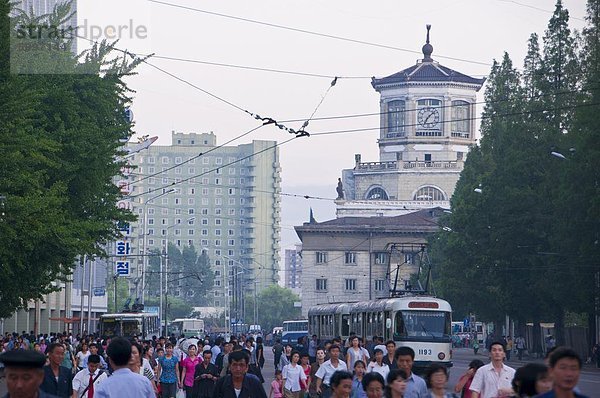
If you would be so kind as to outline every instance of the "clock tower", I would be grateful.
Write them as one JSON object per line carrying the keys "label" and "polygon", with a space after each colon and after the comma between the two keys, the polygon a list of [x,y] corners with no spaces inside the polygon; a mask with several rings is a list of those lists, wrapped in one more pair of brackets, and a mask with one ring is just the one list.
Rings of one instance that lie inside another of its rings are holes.
{"label": "clock tower", "polygon": [[338,216],[355,215],[395,215],[428,207],[438,206],[447,208],[470,146],[475,144],[476,93],[481,89],[485,79],[473,78],[442,65],[432,58],[433,47],[430,41],[430,25],[427,25],[427,38],[422,50],[424,55],[416,64],[387,77],[372,79],[372,86],[380,95],[380,132],[378,141],[380,158],[378,162],[363,162],[360,154],[355,155],[355,167],[343,172],[345,199],[336,201]]}

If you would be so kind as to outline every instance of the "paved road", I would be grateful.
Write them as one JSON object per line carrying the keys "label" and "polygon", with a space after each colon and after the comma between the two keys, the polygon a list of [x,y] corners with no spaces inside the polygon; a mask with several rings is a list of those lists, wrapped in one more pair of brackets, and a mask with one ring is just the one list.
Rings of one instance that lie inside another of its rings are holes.
{"label": "paved road", "polygon": [[[487,363],[488,361],[486,353],[480,353],[474,357],[472,349],[454,349],[453,360],[454,365],[450,372],[450,379],[448,384],[449,390],[455,385],[462,374],[467,370],[469,362],[473,359],[477,358]],[[590,365],[585,365],[580,377],[579,386],[581,392],[591,398],[600,397],[600,369],[597,369]],[[265,347],[265,366],[263,369],[263,375],[265,379],[264,386],[268,396],[270,389],[270,385],[274,374],[273,355],[270,347]],[[506,363],[515,369],[524,365],[528,361],[519,361],[514,359]],[[0,397],[6,393],[5,379],[0,379]]]}

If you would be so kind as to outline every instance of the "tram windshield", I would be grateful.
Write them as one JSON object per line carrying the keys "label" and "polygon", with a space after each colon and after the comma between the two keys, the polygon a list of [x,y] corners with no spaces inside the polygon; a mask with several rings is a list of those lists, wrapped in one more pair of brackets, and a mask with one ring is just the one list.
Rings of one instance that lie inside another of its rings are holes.
{"label": "tram windshield", "polygon": [[409,338],[413,337],[426,338],[441,338],[450,336],[451,332],[451,315],[449,312],[435,311],[399,311],[396,313],[394,338]]}
{"label": "tram windshield", "polygon": [[117,319],[113,318],[104,318],[101,320],[102,326],[102,333],[108,337],[119,336],[124,336],[129,337],[136,336],[141,334],[141,328],[140,321],[136,319],[124,320]]}

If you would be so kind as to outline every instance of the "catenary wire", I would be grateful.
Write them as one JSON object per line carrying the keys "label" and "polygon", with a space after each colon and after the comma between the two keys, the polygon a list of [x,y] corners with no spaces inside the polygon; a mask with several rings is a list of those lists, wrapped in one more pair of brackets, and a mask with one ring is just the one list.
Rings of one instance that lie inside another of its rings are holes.
{"label": "catenary wire", "polygon": [[[422,51],[413,50],[389,45],[380,44],[363,40],[353,39],[335,35],[318,32],[277,24],[241,17],[201,9],[164,1],[154,0],[146,0],[149,2],[200,13],[255,24],[291,31],[348,42],[374,47],[382,48],[400,51],[409,53],[422,55]],[[465,59],[462,58],[440,55],[436,57],[450,60],[487,66],[491,66],[490,63]]]}

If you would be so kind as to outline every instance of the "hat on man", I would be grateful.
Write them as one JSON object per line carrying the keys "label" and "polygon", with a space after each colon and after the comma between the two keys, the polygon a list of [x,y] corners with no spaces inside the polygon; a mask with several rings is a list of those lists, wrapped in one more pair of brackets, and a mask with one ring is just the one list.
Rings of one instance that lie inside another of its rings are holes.
{"label": "hat on man", "polygon": [[41,368],[45,365],[46,361],[46,357],[41,353],[37,351],[33,350],[11,350],[0,354],[0,362],[4,363],[5,367],[36,368]]}

